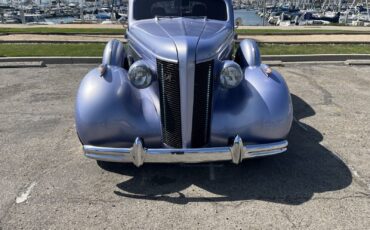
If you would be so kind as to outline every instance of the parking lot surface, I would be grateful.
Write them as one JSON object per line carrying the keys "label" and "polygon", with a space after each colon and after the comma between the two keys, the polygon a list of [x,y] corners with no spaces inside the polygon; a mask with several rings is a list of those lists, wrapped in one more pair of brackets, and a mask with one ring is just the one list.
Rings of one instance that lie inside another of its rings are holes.
{"label": "parking lot surface", "polygon": [[294,107],[294,121],[289,139],[289,149],[287,153],[278,156],[244,161],[240,166],[227,163],[192,165],[144,165],[141,169],[129,164],[98,163],[84,157],[74,127],[74,99],[78,85],[82,77],[93,65],[51,65],[45,68],[0,69],[0,229],[94,229],[139,228],[162,229],[258,229],[262,228],[279,229],[304,228],[315,229],[369,229],[370,222],[370,67],[364,66],[351,67],[340,65],[301,65],[278,67],[279,71],[284,75],[291,90]]}

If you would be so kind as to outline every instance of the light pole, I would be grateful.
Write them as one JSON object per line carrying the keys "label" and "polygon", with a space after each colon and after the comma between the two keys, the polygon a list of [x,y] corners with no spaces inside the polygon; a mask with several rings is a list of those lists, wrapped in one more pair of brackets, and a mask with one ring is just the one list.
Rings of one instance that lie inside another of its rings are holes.
{"label": "light pole", "polygon": [[367,14],[367,20],[369,20],[369,9],[368,0],[366,0],[366,4]]}
{"label": "light pole", "polygon": [[20,13],[22,25],[23,24],[27,23],[25,21],[24,9],[23,2],[22,0],[21,0],[20,3]]}
{"label": "light pole", "polygon": [[80,0],[80,16],[81,22],[84,22],[83,7],[83,0]]}
{"label": "light pole", "polygon": [[265,22],[266,10],[266,0],[263,0],[263,26],[265,26]]}

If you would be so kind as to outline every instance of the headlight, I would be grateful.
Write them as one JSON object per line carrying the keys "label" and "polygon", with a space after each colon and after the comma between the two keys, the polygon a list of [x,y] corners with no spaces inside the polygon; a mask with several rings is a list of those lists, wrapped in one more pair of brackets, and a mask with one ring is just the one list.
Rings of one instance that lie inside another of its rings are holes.
{"label": "headlight", "polygon": [[243,78],[243,72],[240,66],[236,63],[232,61],[225,61],[223,64],[223,65],[220,76],[220,81],[222,86],[226,88],[233,88],[239,85]]}
{"label": "headlight", "polygon": [[142,89],[147,87],[151,84],[152,80],[152,73],[150,69],[144,61],[140,60],[131,65],[128,72],[128,77],[131,83],[137,88]]}

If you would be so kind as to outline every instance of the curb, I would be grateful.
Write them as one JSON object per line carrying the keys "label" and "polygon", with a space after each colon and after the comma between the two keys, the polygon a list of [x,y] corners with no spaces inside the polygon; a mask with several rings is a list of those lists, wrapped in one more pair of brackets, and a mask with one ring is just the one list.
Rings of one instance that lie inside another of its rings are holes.
{"label": "curb", "polygon": [[[255,33],[252,32],[248,33],[236,33],[240,36],[301,36],[320,35],[369,35],[370,33],[370,31],[358,31],[346,32],[340,31],[342,32],[320,32],[314,33],[316,32],[311,33],[307,32],[302,33],[296,32],[298,33],[275,32]],[[254,30],[249,30],[252,31]]]}
{"label": "curb", "polygon": [[33,61],[31,62],[0,62],[0,68],[33,68],[46,67],[46,64],[42,61]]}
{"label": "curb", "polygon": [[70,36],[81,36],[88,35],[86,36],[101,35],[114,36],[119,35],[121,36],[125,34],[125,32],[126,31],[122,30],[122,33],[115,32],[109,33],[99,33],[101,32],[93,33],[72,33],[54,32],[46,33],[28,32],[4,32],[0,33],[0,34],[11,35],[46,35],[44,36],[51,35]]}
{"label": "curb", "polygon": [[349,65],[370,65],[370,60],[357,60],[349,59],[345,61],[344,64]]}
{"label": "curb", "polygon": [[[254,39],[257,43],[262,44],[274,44],[293,45],[319,45],[321,44],[326,45],[330,45],[330,44],[334,45],[341,44],[362,44],[366,45],[370,44],[370,41],[306,41],[308,42],[296,41],[298,42],[292,41],[287,42],[281,41],[259,41],[258,39]],[[239,40],[235,42],[239,44],[241,40]]]}
{"label": "curb", "polygon": [[273,61],[292,62],[343,62],[350,59],[359,60],[370,60],[370,54],[316,54],[314,55],[262,55],[262,60],[265,61]]}
{"label": "curb", "polygon": [[[0,44],[69,44],[84,43],[88,44],[92,43],[101,44],[105,44],[109,41],[89,41],[79,40],[69,41],[65,41],[59,40],[61,41],[53,40],[48,41],[42,40],[13,40],[9,41],[5,40],[0,40]],[[126,43],[126,41],[125,40],[121,40],[121,42]]]}
{"label": "curb", "polygon": [[42,62],[47,65],[48,64],[92,64],[101,63],[102,59],[101,57],[0,57],[0,63],[3,62]]}
{"label": "curb", "polygon": [[[360,63],[364,65],[370,64],[370,61],[365,61],[370,59],[370,54],[350,54],[346,55],[338,54],[324,54],[322,55],[262,55],[262,61],[267,62],[273,63],[273,65],[284,65],[285,63],[300,64],[306,63],[307,64],[318,64],[343,63],[349,59],[352,63],[356,60],[364,60]],[[0,63],[7,62],[42,62],[47,65],[48,64],[94,64],[101,63],[102,59],[101,57],[0,57]]]}

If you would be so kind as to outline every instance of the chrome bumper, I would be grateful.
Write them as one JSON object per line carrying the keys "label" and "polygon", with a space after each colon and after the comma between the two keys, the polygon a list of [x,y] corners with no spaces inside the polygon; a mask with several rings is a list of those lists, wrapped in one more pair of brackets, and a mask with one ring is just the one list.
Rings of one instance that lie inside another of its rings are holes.
{"label": "chrome bumper", "polygon": [[233,163],[238,164],[244,159],[278,154],[286,151],[288,143],[286,140],[272,143],[244,146],[241,138],[238,135],[234,140],[234,144],[230,147],[195,148],[183,149],[145,149],[140,138],[136,138],[132,148],[121,148],[99,147],[84,144],[83,149],[86,157],[102,161],[119,162],[132,162],[139,168],[144,162],[149,163],[196,163],[222,161],[227,161],[231,160]]}

